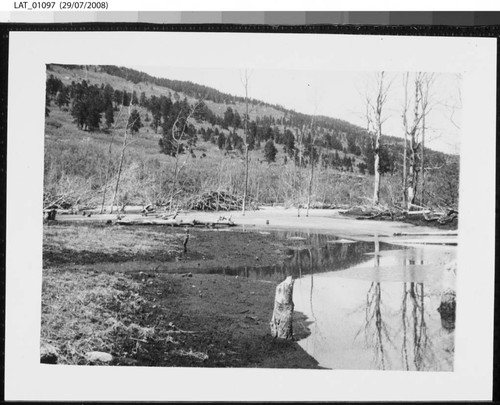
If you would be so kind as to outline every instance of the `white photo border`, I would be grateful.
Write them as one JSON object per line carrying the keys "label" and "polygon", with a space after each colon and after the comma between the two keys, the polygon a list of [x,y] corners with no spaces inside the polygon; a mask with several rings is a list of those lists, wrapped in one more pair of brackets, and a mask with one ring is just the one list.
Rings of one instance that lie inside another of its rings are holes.
{"label": "white photo border", "polygon": [[[106,31],[10,32],[9,58],[7,168],[5,400],[37,400],[216,401],[435,400],[490,400],[492,395],[493,374],[493,332],[495,241],[495,219],[497,38],[466,37],[261,33]],[[223,369],[69,366],[39,364],[42,261],[42,215],[46,63],[101,65],[168,65],[189,66],[196,63],[198,58],[205,58],[207,66],[221,67],[229,63],[236,67],[256,68],[264,63],[270,68],[318,69],[325,63],[333,70],[463,72],[463,99],[461,148],[458,301],[454,372],[422,372],[313,370]],[[330,50],[325,57],[318,58],[318,51]],[[244,51],[250,46],[257,51],[253,53]],[[269,49],[273,51],[274,58],[268,58]]]}

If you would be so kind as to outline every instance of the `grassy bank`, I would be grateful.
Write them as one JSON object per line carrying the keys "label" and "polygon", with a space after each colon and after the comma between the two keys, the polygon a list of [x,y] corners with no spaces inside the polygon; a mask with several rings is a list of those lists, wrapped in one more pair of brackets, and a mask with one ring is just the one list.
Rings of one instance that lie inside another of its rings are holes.
{"label": "grassy bank", "polygon": [[[263,266],[282,260],[285,246],[270,236],[246,232],[193,231],[188,254],[182,252],[182,242],[176,229],[143,227],[139,229],[99,224],[56,224],[44,226],[44,262],[42,294],[41,349],[45,361],[61,364],[101,364],[87,356],[92,352],[102,352],[112,355],[111,365],[211,367],[280,367],[315,368],[318,364],[294,342],[276,340],[271,337],[269,327],[274,301],[275,283],[217,274],[191,274],[174,265],[181,263],[193,266],[215,262],[249,265],[259,257]],[[297,312],[296,321],[297,337],[308,333],[307,322]],[[166,263],[166,270],[144,271],[144,262],[149,261]],[[123,264],[128,271],[117,271]]]}

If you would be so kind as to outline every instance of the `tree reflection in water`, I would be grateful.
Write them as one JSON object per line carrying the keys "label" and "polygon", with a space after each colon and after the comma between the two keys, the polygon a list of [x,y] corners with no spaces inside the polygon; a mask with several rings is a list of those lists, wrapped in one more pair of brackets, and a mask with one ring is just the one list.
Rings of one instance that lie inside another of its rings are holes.
{"label": "tree reflection in water", "polygon": [[[391,348],[396,349],[400,354],[402,370],[424,370],[432,368],[436,361],[432,343],[429,337],[429,330],[426,319],[429,315],[426,311],[426,295],[423,283],[403,282],[400,312],[401,330],[391,330],[388,325],[395,325],[391,319],[385,320],[385,316],[390,319],[392,314],[383,306],[382,294],[383,290],[381,282],[377,281],[371,283],[366,295],[364,323],[356,335],[355,339],[364,331],[365,345],[373,351],[374,367],[384,370],[392,368],[391,358],[388,354]],[[378,240],[375,238],[374,266],[376,270],[375,279],[377,279],[377,272],[380,265]],[[406,272],[406,265],[416,265],[415,259],[409,260],[404,256],[402,272]],[[424,264],[422,259],[419,264]]]}
{"label": "tree reflection in water", "polygon": [[[393,345],[389,329],[382,316],[382,291],[380,282],[372,282],[366,296],[366,301],[364,323],[364,328],[361,328],[354,338],[356,339],[363,330],[364,332],[366,346],[373,349],[375,367],[384,370],[388,367],[390,368],[390,360],[386,354],[385,343]],[[374,247],[374,267],[378,270],[380,263],[380,255],[379,257],[380,247],[378,238],[375,234]]]}
{"label": "tree reflection in water", "polygon": [[407,343],[407,298],[408,294],[407,283],[403,283],[403,297],[401,309],[402,321],[403,338],[403,342],[401,346],[401,352],[403,367],[405,370],[409,370],[408,354]]}
{"label": "tree reflection in water", "polygon": [[[412,328],[413,360],[414,367],[418,371],[424,370],[428,368],[427,366],[434,363],[434,355],[432,345],[428,333],[428,329],[426,321],[424,283],[415,283],[411,282],[407,287],[409,293],[403,296],[404,300],[410,300],[412,308],[411,313],[406,315],[410,318],[408,321]],[[408,336],[406,333],[403,338],[404,345],[407,345]]]}
{"label": "tree reflection in water", "polygon": [[371,283],[367,295],[364,321],[365,319],[364,327],[357,333],[356,338],[362,330],[364,333],[366,346],[373,349],[375,367],[384,370],[391,365],[386,353],[385,343],[393,345],[389,329],[382,316],[382,295],[381,284],[378,282]]}

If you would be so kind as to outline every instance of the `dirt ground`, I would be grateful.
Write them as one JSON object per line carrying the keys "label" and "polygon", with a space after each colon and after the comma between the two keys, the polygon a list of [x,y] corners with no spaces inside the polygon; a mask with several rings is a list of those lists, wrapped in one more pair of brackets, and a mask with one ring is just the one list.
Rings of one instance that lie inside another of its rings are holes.
{"label": "dirt ground", "polygon": [[[157,328],[176,331],[181,330],[193,333],[178,333],[169,335],[172,339],[171,343],[166,345],[162,341],[144,345],[137,354],[136,359],[140,365],[162,366],[229,367],[300,368],[317,368],[317,362],[305,353],[295,342],[273,339],[268,331],[273,306],[275,285],[241,278],[216,275],[196,274],[188,277],[160,274],[147,277],[141,294],[149,303],[154,302],[154,309],[149,314],[149,322],[153,321]],[[306,322],[296,313],[295,327],[302,333],[307,330]]]}
{"label": "dirt ground", "polygon": [[[44,285],[42,293],[42,342],[56,348],[65,364],[89,364],[85,359],[85,351],[103,351],[112,354],[114,365],[211,367],[318,368],[317,362],[293,341],[276,340],[271,337],[269,323],[272,315],[276,283],[220,274],[207,274],[202,271],[232,266],[267,266],[279,263],[284,259],[285,244],[266,232],[191,230],[187,253],[183,252],[184,231],[176,228],[152,226],[111,226],[101,222],[56,222],[44,225]],[[295,313],[295,341],[308,334],[307,322],[300,313]],[[128,308],[126,301],[132,299],[129,292],[132,288],[140,298],[135,308]],[[102,297],[94,297],[95,284],[101,289]],[[136,329],[147,333],[131,333],[130,325],[138,325]],[[60,285],[63,278],[66,286],[50,296]],[[90,308],[89,303],[94,305],[88,315],[81,315]],[[105,288],[105,284],[111,286],[108,293]],[[82,295],[86,287],[88,292]]]}

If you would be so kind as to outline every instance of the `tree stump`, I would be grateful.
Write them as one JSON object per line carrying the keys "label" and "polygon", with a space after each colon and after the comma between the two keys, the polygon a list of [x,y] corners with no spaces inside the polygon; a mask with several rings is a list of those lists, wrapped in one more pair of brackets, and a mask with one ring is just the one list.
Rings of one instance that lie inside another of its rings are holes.
{"label": "tree stump", "polygon": [[290,275],[283,282],[278,285],[276,289],[274,309],[272,319],[270,323],[271,331],[271,335],[275,338],[288,339],[292,339],[293,337],[292,319],[294,306],[293,301],[293,287],[294,281]]}
{"label": "tree stump", "polygon": [[187,253],[187,246],[189,239],[189,232],[188,228],[185,228],[185,238],[183,243],[184,253]]}
{"label": "tree stump", "polygon": [[456,280],[457,262],[451,262],[446,267],[443,277],[443,282],[442,286],[443,290],[441,296],[441,302],[438,310],[440,314],[442,326],[449,331],[455,328],[456,305],[456,293],[455,286]]}
{"label": "tree stump", "polygon": [[50,210],[47,214],[47,220],[55,220],[56,218],[57,210],[55,209]]}

